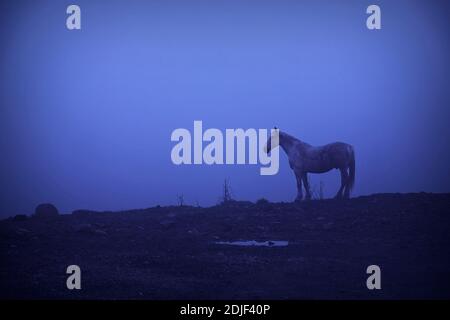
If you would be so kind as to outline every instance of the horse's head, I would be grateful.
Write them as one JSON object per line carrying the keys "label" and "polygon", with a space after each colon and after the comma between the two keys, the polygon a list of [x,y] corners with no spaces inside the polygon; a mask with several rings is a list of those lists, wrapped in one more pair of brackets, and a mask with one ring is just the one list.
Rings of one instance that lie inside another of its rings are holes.
{"label": "horse's head", "polygon": [[[267,141],[266,145],[264,149],[266,153],[269,153],[272,149],[276,148],[279,144],[279,130],[277,127],[273,127],[275,128],[271,130],[271,134]],[[275,136],[276,134],[276,138]]]}

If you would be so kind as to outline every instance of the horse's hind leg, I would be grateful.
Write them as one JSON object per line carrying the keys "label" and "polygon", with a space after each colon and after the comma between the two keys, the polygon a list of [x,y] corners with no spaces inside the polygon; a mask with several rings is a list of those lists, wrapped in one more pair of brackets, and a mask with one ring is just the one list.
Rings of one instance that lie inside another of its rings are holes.
{"label": "horse's hind leg", "polygon": [[[344,191],[344,197],[345,199],[349,199],[350,197],[349,175],[347,174],[345,186]],[[343,171],[345,171],[346,174],[347,172],[347,168]]]}
{"label": "horse's hind leg", "polygon": [[303,197],[302,186],[302,174],[295,172],[296,179],[297,183],[297,196],[295,200],[297,203],[297,201],[301,201]]}
{"label": "horse's hind leg", "polygon": [[337,199],[343,198],[342,197],[342,193],[347,184],[348,178],[348,174],[346,168],[340,168],[341,178],[341,184],[340,188],[337,193],[335,197]]}
{"label": "horse's hind leg", "polygon": [[311,198],[310,186],[309,185],[307,173],[305,172],[302,176],[302,178],[306,193],[306,197],[305,198],[306,200],[310,200]]}

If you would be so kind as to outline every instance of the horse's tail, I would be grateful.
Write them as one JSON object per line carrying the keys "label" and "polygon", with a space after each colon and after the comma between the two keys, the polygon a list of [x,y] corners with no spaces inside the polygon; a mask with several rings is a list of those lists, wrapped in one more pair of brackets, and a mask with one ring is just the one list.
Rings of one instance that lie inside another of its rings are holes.
{"label": "horse's tail", "polygon": [[349,181],[348,186],[350,191],[353,189],[355,181],[355,154],[354,149],[351,145],[350,148],[350,154],[349,173]]}

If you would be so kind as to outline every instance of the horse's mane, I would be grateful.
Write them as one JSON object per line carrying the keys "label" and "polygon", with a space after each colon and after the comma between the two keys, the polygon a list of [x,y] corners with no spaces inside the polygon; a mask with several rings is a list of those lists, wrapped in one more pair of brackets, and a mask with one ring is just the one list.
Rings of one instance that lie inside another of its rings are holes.
{"label": "horse's mane", "polygon": [[300,140],[291,135],[288,134],[288,133],[281,131],[279,131],[280,136],[281,136],[290,140],[300,141]]}
{"label": "horse's mane", "polygon": [[279,131],[280,137],[286,138],[287,140],[294,141],[300,143],[304,145],[309,145],[309,144],[289,134],[285,132]]}

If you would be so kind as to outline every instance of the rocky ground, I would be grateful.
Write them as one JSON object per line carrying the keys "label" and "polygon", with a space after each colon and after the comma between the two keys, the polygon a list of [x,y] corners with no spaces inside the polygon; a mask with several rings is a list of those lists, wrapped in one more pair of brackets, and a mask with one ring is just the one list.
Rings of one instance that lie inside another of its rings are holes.
{"label": "rocky ground", "polygon": [[[450,194],[421,194],[381,194],[339,201],[335,200],[310,201],[298,204],[288,203],[257,203],[237,202],[208,208],[186,207],[163,207],[117,212],[76,211],[69,215],[61,215],[55,218],[17,217],[0,221],[0,298],[65,299],[369,299],[450,298]],[[66,267],[74,264],[80,266],[82,273],[82,290],[71,290],[66,289]],[[366,286],[366,267],[373,264],[381,266],[381,290],[368,290]],[[216,243],[235,240],[288,241],[288,246],[243,246],[236,246]]]}

